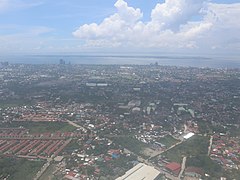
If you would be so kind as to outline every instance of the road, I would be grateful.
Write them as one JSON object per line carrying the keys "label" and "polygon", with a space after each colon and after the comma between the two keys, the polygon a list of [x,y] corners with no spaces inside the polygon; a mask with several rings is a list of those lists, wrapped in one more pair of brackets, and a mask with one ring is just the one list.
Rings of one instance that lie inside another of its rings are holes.
{"label": "road", "polygon": [[[34,180],[38,180],[43,174],[47,169],[49,167],[52,160],[52,158],[49,158],[47,161],[46,165],[45,163],[44,165],[38,173],[37,173],[35,178],[34,179]],[[76,123],[69,120],[66,120],[66,122],[75,127],[79,128],[84,131],[85,131],[86,133],[87,129],[77,124]]]}
{"label": "road", "polygon": [[183,157],[181,168],[181,170],[178,177],[180,179],[185,169],[187,157]]}
{"label": "road", "polygon": [[71,120],[66,120],[66,122],[67,122],[71,125],[81,129],[84,131],[87,131],[87,129],[82,126],[79,125],[74,122],[70,121]]}
{"label": "road", "polygon": [[[138,161],[146,164],[147,165],[151,166],[158,170],[161,174],[163,174],[168,178],[172,180],[180,180],[180,178],[178,177],[176,177],[169,173],[165,171],[159,167],[155,165],[149,161],[151,158],[156,157],[161,154],[169,150],[182,143],[184,141],[181,141],[179,142],[165,150],[156,154],[148,159],[145,159],[138,155],[128,149],[124,148],[124,152],[129,154],[133,154],[133,155],[137,156]],[[124,137],[127,135],[118,136],[120,135],[115,136],[117,135],[107,135],[105,136],[111,143],[112,141],[108,138],[113,137]],[[183,168],[184,168],[183,170],[184,172],[186,159],[185,157],[183,160],[184,163]],[[76,126],[74,127],[79,127],[79,125],[78,125],[74,123]],[[68,123],[71,123],[73,125],[71,121]]]}
{"label": "road", "polygon": [[35,178],[34,179],[34,180],[38,180],[47,169],[49,167],[52,160],[50,157],[47,161],[47,163],[43,165],[43,166],[39,172],[37,173]]}
{"label": "road", "polygon": [[168,151],[178,145],[182,143],[184,141],[181,141],[173,145],[167,149],[163,151],[156,154],[153,154],[155,155],[150,158],[152,158],[156,157],[167,151]]}
{"label": "road", "polygon": [[210,141],[210,143],[208,149],[208,157],[210,155],[211,151],[211,149],[213,141],[213,136],[211,136]]}
{"label": "road", "polygon": [[188,127],[186,126],[188,125],[184,124],[184,132],[186,135]]}

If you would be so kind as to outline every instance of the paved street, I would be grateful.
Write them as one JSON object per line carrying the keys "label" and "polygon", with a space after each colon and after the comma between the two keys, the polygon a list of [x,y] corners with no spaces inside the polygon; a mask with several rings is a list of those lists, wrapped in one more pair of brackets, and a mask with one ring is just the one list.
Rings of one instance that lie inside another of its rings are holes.
{"label": "paved street", "polygon": [[35,178],[34,179],[34,180],[38,180],[47,169],[49,167],[52,160],[50,157],[47,161],[47,163],[43,165],[43,166],[39,172],[37,173]]}
{"label": "paved street", "polygon": [[213,141],[213,136],[211,136],[210,141],[210,143],[208,149],[208,157],[210,155],[211,151],[211,149]]}
{"label": "paved street", "polygon": [[74,122],[70,121],[71,120],[66,120],[66,122],[67,122],[71,125],[78,128],[82,129],[83,131],[87,131],[87,129],[82,126],[79,125]]}
{"label": "paved street", "polygon": [[178,177],[180,179],[185,169],[187,157],[183,157],[181,168],[181,170]]}

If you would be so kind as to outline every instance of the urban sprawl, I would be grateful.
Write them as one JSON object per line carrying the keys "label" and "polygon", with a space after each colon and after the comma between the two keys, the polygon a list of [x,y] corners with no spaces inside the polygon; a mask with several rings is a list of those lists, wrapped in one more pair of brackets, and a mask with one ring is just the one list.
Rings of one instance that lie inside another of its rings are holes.
{"label": "urban sprawl", "polygon": [[149,65],[77,65],[65,64],[65,60],[61,60],[59,65],[42,65],[10,64],[6,62],[0,64],[0,179],[38,179],[95,180],[137,180],[141,179],[150,180],[168,179],[173,180],[182,179],[187,180],[210,179],[238,179],[240,175],[240,133],[239,129],[240,121],[240,69],[219,69],[184,67],[161,66],[156,63]]}

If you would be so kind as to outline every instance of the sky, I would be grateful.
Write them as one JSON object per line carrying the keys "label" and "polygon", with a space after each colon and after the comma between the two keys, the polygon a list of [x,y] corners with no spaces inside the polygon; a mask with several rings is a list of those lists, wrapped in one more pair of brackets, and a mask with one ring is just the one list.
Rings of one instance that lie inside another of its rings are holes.
{"label": "sky", "polygon": [[240,0],[86,0],[0,0],[0,54],[50,54],[73,53],[77,54],[86,53],[140,53],[152,53],[156,54],[167,53],[200,54],[212,54],[235,55],[240,57]]}

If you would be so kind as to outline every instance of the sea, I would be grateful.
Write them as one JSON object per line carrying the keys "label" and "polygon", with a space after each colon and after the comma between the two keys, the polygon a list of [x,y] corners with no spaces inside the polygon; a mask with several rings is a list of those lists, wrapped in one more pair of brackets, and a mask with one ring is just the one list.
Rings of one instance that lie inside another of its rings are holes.
{"label": "sea", "polygon": [[158,65],[167,66],[195,67],[204,68],[231,68],[229,69],[236,68],[240,68],[240,56],[206,56],[208,57],[200,56],[173,55],[160,56],[156,55],[13,55],[11,56],[0,56],[0,62],[8,62],[11,64],[59,64],[60,59],[62,59],[68,64],[95,64],[112,65],[110,64],[129,65],[133,64],[140,65],[146,65],[158,63]]}

